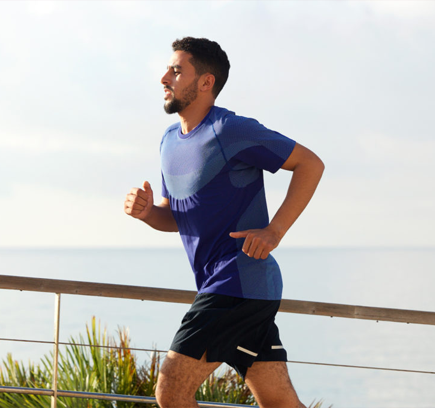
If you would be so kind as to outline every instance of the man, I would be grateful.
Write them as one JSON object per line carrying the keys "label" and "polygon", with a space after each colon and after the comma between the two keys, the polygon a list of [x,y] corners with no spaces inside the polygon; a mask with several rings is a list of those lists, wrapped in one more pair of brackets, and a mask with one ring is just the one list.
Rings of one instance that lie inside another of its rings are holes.
{"label": "man", "polygon": [[[161,145],[162,185],[162,203],[154,206],[153,191],[146,180],[142,189],[132,188],[125,201],[125,212],[158,230],[179,232],[195,275],[198,294],[174,339],[160,372],[156,393],[160,408],[187,408],[198,407],[194,397],[199,385],[224,361],[241,374],[262,408],[306,408],[298,399],[289,378],[286,363],[287,357],[274,321],[282,294],[282,282],[279,267],[270,253],[275,248],[309,202],[323,173],[324,165],[314,153],[290,139],[261,125],[255,120],[238,116],[227,110],[215,106],[215,100],[227,80],[230,65],[226,54],[216,42],[189,37],[173,42],[173,55],[161,82],[164,86],[165,112],[179,114],[180,122],[168,128],[163,137]],[[293,172],[287,195],[273,219],[268,220],[263,181],[263,168],[274,173],[280,168]]]}

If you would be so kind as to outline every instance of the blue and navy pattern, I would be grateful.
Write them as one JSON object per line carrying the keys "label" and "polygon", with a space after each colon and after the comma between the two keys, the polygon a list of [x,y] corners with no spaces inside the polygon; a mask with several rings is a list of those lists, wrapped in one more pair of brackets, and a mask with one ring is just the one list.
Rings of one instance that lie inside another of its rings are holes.
{"label": "blue and navy pattern", "polygon": [[290,155],[295,145],[295,141],[268,129],[253,119],[242,117],[222,108],[212,107],[209,113],[197,127],[183,136],[179,123],[168,128],[161,142],[162,195],[168,199],[194,273],[199,293],[214,293],[244,298],[274,300],[280,299],[282,294],[282,279],[278,265],[270,254],[266,260],[255,260],[242,253],[243,240],[229,237],[230,232],[267,227],[269,223],[263,180],[263,169],[275,173]]}

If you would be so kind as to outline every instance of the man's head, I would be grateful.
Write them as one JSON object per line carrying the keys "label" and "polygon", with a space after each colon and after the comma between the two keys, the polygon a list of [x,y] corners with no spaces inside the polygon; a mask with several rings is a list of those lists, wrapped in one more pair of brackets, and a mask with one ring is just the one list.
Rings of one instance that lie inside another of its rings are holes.
{"label": "man's head", "polygon": [[226,54],[217,43],[202,38],[198,39],[187,37],[181,40],[176,40],[173,44],[174,53],[167,68],[167,72],[162,78],[161,83],[163,84],[166,95],[164,108],[167,113],[180,113],[192,103],[196,101],[206,101],[206,103],[213,102],[222,89],[228,77],[229,69],[230,65]]}
{"label": "man's head", "polygon": [[215,98],[216,98],[224,86],[228,78],[230,65],[227,55],[221,48],[217,42],[211,41],[205,38],[200,38],[186,37],[182,39],[174,41],[172,45],[173,51],[183,51],[191,54],[190,63],[194,66],[197,76],[200,76],[206,73],[212,74],[215,78],[215,83],[212,92]]}

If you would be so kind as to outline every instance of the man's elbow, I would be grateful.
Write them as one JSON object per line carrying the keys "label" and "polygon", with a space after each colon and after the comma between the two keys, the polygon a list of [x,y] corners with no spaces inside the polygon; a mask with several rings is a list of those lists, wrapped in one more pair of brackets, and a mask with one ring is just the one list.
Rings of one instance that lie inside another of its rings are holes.
{"label": "man's elbow", "polygon": [[323,173],[325,169],[325,165],[323,161],[317,156],[316,155],[317,161],[316,159],[317,164],[316,162],[316,167],[320,173],[320,174],[324,174]]}
{"label": "man's elbow", "polygon": [[312,171],[317,175],[318,183],[322,177],[323,173],[325,169],[325,165],[323,161],[317,156],[315,162],[311,165],[313,166],[313,170]]}
{"label": "man's elbow", "polygon": [[321,176],[324,172],[325,166],[324,162],[314,153],[310,151],[310,154],[307,156],[305,161],[300,164],[303,164],[305,168],[309,169],[313,172],[317,173]]}

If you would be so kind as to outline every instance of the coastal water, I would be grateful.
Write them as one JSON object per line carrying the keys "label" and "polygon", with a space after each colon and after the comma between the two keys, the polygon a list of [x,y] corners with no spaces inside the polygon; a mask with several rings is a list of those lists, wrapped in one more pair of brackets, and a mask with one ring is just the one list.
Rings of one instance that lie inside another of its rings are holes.
{"label": "coastal water", "polygon": [[[435,311],[435,249],[299,249],[279,248],[274,254],[281,266],[284,280],[284,298],[368,306]],[[369,321],[280,313],[277,318],[283,342],[292,361],[354,365],[435,372],[435,326]],[[184,252],[179,249],[3,249],[0,252],[0,275],[24,276],[195,290],[194,281]],[[301,399],[307,404],[323,398],[326,408],[333,404],[334,408],[435,408],[435,374],[425,374],[290,363],[288,367],[292,380]],[[167,349],[188,305],[68,295],[62,295],[60,341],[68,341],[69,337],[85,333],[85,326],[95,315],[110,334],[115,335],[118,327],[129,327],[133,347]],[[54,294],[0,290],[0,338],[14,338],[52,341],[53,332]],[[14,359],[37,362],[42,355],[50,352],[52,346],[0,341],[0,362],[12,351]],[[145,359],[147,354],[139,351],[137,357]]]}

